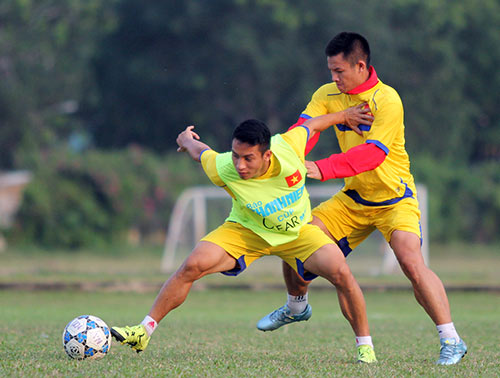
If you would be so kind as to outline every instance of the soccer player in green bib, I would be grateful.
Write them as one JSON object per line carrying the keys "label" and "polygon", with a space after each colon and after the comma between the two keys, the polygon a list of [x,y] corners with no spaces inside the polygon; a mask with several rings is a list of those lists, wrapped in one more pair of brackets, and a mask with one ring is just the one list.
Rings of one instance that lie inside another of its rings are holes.
{"label": "soccer player in green bib", "polygon": [[310,119],[300,126],[281,135],[271,136],[269,129],[262,121],[248,120],[240,124],[233,132],[231,152],[218,154],[200,141],[198,134],[193,131],[194,126],[189,126],[177,137],[178,151],[185,151],[195,160],[200,162],[207,175],[214,184],[224,188],[232,198],[232,210],[224,223],[201,240],[181,266],[163,285],[149,313],[138,326],[111,327],[113,338],[139,352],[146,348],[157,325],[169,312],[182,304],[185,300],[193,283],[205,275],[220,272],[227,275],[238,275],[255,260],[266,255],[277,255],[305,280],[311,280],[317,276],[324,277],[335,286],[342,312],[351,325],[357,339],[363,339],[365,343],[357,343],[357,361],[367,363],[376,361],[366,313],[366,306],[363,295],[349,268],[339,247],[318,227],[309,223],[312,219],[309,196],[305,186],[306,171],[304,153],[307,141],[316,133],[325,130],[331,125],[346,122],[346,118],[357,117],[360,122],[371,123],[372,117],[359,106],[347,110]]}

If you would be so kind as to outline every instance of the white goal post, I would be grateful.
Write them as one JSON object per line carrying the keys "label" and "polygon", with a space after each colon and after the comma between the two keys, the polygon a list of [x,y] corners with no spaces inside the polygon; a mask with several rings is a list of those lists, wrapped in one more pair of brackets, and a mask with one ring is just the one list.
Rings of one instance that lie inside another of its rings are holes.
{"label": "white goal post", "polygon": [[[207,200],[226,200],[229,206],[231,198],[224,189],[213,186],[194,186],[183,191],[176,202],[170,218],[161,265],[161,271],[165,273],[173,271],[175,267],[174,265],[180,242],[187,229],[188,222],[192,222],[192,226],[193,240],[197,241],[207,234]],[[423,237],[422,248],[422,252],[425,263],[429,265],[428,226],[427,189],[423,184],[417,184],[417,191],[421,214],[421,224]],[[319,185],[311,185],[307,187],[311,200],[324,200],[329,198],[335,193],[341,189],[343,185],[334,185],[323,184]],[[398,263],[388,244],[383,239],[382,246],[384,251],[384,255],[380,272],[384,274],[388,274],[392,273],[398,269]],[[220,220],[219,224],[222,224],[228,213]]]}

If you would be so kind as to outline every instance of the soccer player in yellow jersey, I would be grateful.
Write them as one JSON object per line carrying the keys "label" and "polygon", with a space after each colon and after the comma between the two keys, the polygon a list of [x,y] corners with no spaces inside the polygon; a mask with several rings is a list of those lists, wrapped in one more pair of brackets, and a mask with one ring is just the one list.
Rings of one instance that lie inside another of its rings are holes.
{"label": "soccer player in yellow jersey", "polygon": [[[267,255],[276,255],[292,267],[304,280],[310,280],[318,275],[324,277],[336,287],[338,299],[343,313],[353,329],[357,339],[371,340],[363,295],[349,268],[339,247],[318,227],[309,223],[312,217],[309,198],[305,185],[307,170],[304,163],[304,150],[309,137],[337,123],[345,122],[346,114],[357,113],[360,119],[370,121],[372,117],[363,110],[355,107],[348,110],[309,119],[302,126],[271,138],[269,130],[263,122],[255,120],[245,121],[234,130],[231,152],[218,154],[201,141],[191,125],[177,137],[178,151],[186,151],[195,161],[200,161],[207,175],[215,184],[225,188],[232,197],[233,203],[231,212],[225,223],[202,239],[180,267],[163,285],[149,313],[138,326],[112,327],[111,332],[114,338],[140,352],[146,348],[157,325],[169,312],[183,303],[195,281],[208,274],[220,272],[229,275],[237,275],[258,258]],[[372,343],[365,342],[357,346],[357,362],[371,363],[376,361]]]}
{"label": "soccer player in yellow jersey", "polygon": [[[313,209],[313,223],[319,226],[331,239],[335,241],[346,256],[374,230],[378,229],[390,244],[404,273],[411,281],[416,299],[435,323],[439,332],[441,348],[437,364],[448,365],[458,363],[467,352],[467,348],[456,331],[452,321],[447,296],[442,282],[424,263],[421,251],[421,228],[416,189],[405,145],[402,102],[396,91],[379,80],[374,68],[370,64],[370,49],[367,40],[359,34],[343,32],[334,37],[326,47],[327,64],[331,73],[332,83],[325,84],[316,91],[295,126],[312,117],[339,111],[365,102],[374,116],[373,124],[354,127],[341,122],[333,126],[342,152],[315,162],[306,161],[309,177],[323,181],[335,178],[344,178],[344,188],[330,199]],[[311,308],[307,301],[307,283],[300,279],[287,264],[283,264],[283,272],[288,291],[288,300],[286,305],[262,318],[257,326],[260,330],[271,331],[291,322],[307,320],[311,315]],[[320,134],[316,134],[308,143],[305,153],[310,152]]]}

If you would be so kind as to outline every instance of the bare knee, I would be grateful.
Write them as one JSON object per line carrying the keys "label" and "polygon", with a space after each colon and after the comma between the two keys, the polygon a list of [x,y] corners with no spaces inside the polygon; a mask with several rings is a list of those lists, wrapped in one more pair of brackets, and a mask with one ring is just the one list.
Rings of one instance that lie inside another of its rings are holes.
{"label": "bare knee", "polygon": [[426,273],[428,269],[425,265],[420,247],[420,240],[416,234],[400,231],[395,231],[391,238],[391,246],[395,253],[402,270],[407,277],[414,283],[418,284]]}
{"label": "bare knee", "polygon": [[350,284],[350,283],[353,278],[352,273],[347,263],[344,263],[336,266],[328,272],[328,276],[326,277],[330,282],[336,286],[344,287]]}
{"label": "bare knee", "polygon": [[422,258],[416,258],[407,257],[403,258],[399,258],[399,262],[402,270],[408,279],[414,284],[419,285],[422,280],[429,270],[425,264]]}
{"label": "bare knee", "polygon": [[204,273],[199,261],[195,258],[191,258],[186,259],[179,269],[177,270],[176,275],[179,278],[185,281],[195,281],[203,277]]}
{"label": "bare knee", "polygon": [[424,276],[428,268],[426,267],[422,256],[420,250],[409,249],[398,250],[397,256],[400,266],[403,272],[410,281],[417,284],[421,282],[422,276]]}

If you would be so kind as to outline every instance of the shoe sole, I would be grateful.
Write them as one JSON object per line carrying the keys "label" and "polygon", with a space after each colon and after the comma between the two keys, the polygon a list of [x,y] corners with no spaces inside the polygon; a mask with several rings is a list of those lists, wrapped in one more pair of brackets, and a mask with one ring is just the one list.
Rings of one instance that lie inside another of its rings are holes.
{"label": "shoe sole", "polygon": [[303,319],[301,320],[297,320],[287,323],[283,324],[276,328],[268,329],[264,329],[257,327],[258,330],[264,332],[269,332],[274,331],[278,329],[283,327],[284,326],[299,322],[306,321],[310,319]]}
{"label": "shoe sole", "polygon": [[138,353],[142,352],[143,351],[142,349],[140,350],[134,348],[136,344],[133,344],[126,342],[126,340],[122,335],[112,328],[111,329],[111,333],[114,338],[119,342],[122,344],[127,344]]}
{"label": "shoe sole", "polygon": [[452,364],[436,364],[438,365],[445,366],[449,366],[458,364],[465,356],[468,352],[469,351],[465,351],[463,355],[461,356],[460,361],[459,359],[456,363]]}
{"label": "shoe sole", "polygon": [[111,333],[114,338],[118,341],[120,342],[124,342],[125,340],[125,339],[122,335],[112,328],[111,329]]}
{"label": "shoe sole", "polygon": [[271,332],[276,330],[284,326],[279,326],[281,327],[270,329],[266,329],[256,328],[260,331],[265,332]]}

